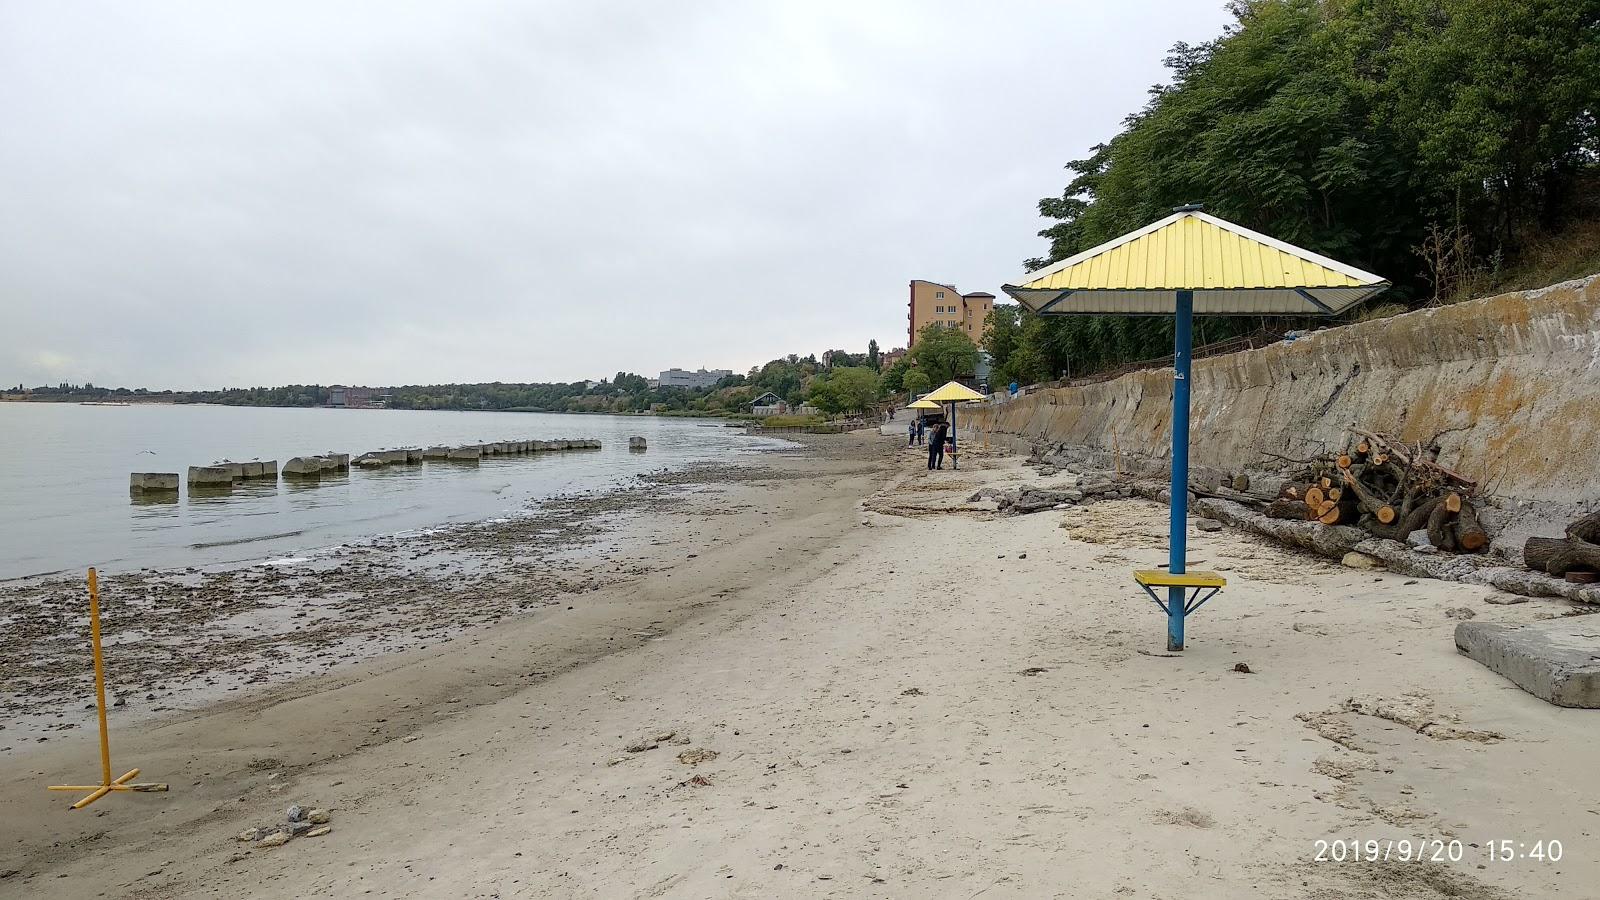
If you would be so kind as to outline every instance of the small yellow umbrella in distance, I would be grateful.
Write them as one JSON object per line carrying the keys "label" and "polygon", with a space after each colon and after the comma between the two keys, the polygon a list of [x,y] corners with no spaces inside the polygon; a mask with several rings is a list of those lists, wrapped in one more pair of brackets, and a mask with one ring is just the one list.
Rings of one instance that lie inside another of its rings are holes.
{"label": "small yellow umbrella in distance", "polygon": [[919,410],[930,410],[928,409],[938,410],[942,409],[941,404],[922,398],[907,404],[905,408]]}
{"label": "small yellow umbrella in distance", "polygon": [[959,469],[959,460],[956,450],[956,427],[955,404],[961,402],[977,402],[987,399],[984,395],[953,380],[926,395],[921,399],[941,403],[950,402],[950,432],[952,469]]}
{"label": "small yellow umbrella in distance", "polygon": [[955,402],[971,402],[982,401],[986,399],[984,395],[955,381],[950,381],[939,388],[923,396],[922,400],[928,400],[936,403]]}

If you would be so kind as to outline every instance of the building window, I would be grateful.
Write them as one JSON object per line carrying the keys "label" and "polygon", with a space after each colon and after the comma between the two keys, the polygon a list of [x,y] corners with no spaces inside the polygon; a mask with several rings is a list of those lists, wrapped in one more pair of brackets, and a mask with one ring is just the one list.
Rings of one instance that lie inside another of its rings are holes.
{"label": "building window", "polygon": [[944,299],[945,295],[944,291],[937,291],[935,295],[935,299]]}

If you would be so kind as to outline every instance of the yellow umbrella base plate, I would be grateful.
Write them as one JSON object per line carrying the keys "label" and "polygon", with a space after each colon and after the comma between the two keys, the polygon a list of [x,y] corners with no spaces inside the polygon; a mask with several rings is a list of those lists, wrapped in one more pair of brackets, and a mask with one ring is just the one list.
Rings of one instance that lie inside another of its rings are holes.
{"label": "yellow umbrella base plate", "polygon": [[117,791],[130,792],[163,792],[168,790],[168,785],[164,783],[128,783],[139,774],[140,770],[136,768],[107,784],[97,785],[62,785],[50,786],[46,789],[53,791],[88,791],[92,793],[72,805],[71,809],[82,809],[109,793]]}

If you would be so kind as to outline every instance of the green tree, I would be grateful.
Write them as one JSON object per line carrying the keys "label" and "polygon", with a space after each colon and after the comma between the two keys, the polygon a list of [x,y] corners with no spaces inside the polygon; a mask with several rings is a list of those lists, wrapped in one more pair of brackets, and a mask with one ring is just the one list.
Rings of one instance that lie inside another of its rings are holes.
{"label": "green tree", "polygon": [[923,328],[909,354],[916,367],[928,377],[939,383],[965,376],[970,376],[975,372],[979,357],[978,348],[963,331],[933,323]]}
{"label": "green tree", "polygon": [[870,339],[868,345],[865,364],[875,371],[881,371],[881,359],[879,346],[875,339]]}
{"label": "green tree", "polygon": [[993,370],[996,374],[1007,372],[1009,363],[1016,350],[1021,337],[1021,314],[1019,306],[1012,304],[998,304],[991,309],[984,323],[981,346],[991,355]]}
{"label": "green tree", "polygon": [[813,378],[807,388],[807,401],[829,416],[847,412],[865,412],[871,409],[879,397],[879,377],[875,371],[862,367],[839,367]]}
{"label": "green tree", "polygon": [[832,389],[839,399],[844,411],[864,413],[873,408],[880,394],[880,378],[877,372],[868,367],[846,367],[834,369],[829,380]]}
{"label": "green tree", "polygon": [[926,393],[932,388],[931,380],[926,373],[916,368],[912,368],[904,374],[903,381],[904,390],[913,397]]}
{"label": "green tree", "polygon": [[889,393],[898,393],[905,389],[903,382],[904,377],[911,369],[910,361],[904,356],[901,357],[883,373],[880,386],[883,391]]}
{"label": "green tree", "polygon": [[[1067,165],[1072,177],[1061,195],[1039,201],[1050,251],[1026,264],[1036,269],[1156,220],[1181,203],[1202,202],[1210,213],[1389,277],[1395,300],[1421,302],[1439,278],[1419,252],[1431,234],[1446,233],[1471,257],[1464,268],[1482,270],[1516,257],[1524,235],[1557,227],[1572,213],[1574,186],[1595,175],[1600,141],[1600,4],[1586,0],[1232,0],[1236,21],[1212,42],[1175,45],[1165,62],[1172,75],[1114,138]],[[1024,313],[1015,347],[1000,365],[1007,372],[1049,377],[1068,367],[1075,375],[1170,353],[1170,322],[1162,317],[1064,317],[1038,320]],[[1253,329],[1303,327],[1307,320],[1198,319],[1196,340],[1214,341]]]}
{"label": "green tree", "polygon": [[642,376],[635,374],[623,372],[618,372],[612,382],[618,391],[626,393],[641,393],[649,390],[648,381]]}

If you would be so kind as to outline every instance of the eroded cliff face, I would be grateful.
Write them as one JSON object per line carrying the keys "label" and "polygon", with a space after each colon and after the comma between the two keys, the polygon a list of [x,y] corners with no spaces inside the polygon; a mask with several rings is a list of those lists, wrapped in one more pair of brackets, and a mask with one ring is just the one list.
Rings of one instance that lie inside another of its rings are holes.
{"label": "eroded cliff face", "polygon": [[[1193,366],[1192,463],[1225,471],[1271,469],[1268,453],[1300,457],[1341,446],[1349,423],[1422,442],[1439,435],[1442,462],[1481,482],[1506,511],[1538,506],[1551,519],[1600,500],[1600,275],[1536,290],[1513,293],[1322,331],[1288,344],[1197,361]],[[1170,453],[1172,370],[1149,370],[1088,386],[1041,390],[1006,403],[977,405],[962,411],[963,430],[1032,445],[1062,445],[1106,466],[1146,472],[1165,471]]]}

